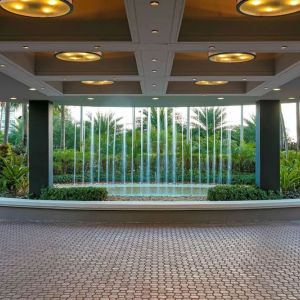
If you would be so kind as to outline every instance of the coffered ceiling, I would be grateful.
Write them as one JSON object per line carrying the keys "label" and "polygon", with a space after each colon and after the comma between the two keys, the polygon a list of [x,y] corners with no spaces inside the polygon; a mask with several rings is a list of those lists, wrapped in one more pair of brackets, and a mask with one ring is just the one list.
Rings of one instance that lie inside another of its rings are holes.
{"label": "coffered ceiling", "polygon": [[[249,17],[239,14],[235,7],[236,0],[160,0],[158,6],[151,6],[149,0],[115,0],[111,1],[97,0],[74,0],[74,12],[63,17],[44,19],[23,17],[12,14],[0,9],[0,100],[15,98],[21,101],[36,100],[50,100],[55,102],[76,105],[115,106],[149,106],[225,105],[254,103],[260,99],[279,99],[283,101],[294,101],[300,98],[299,86],[300,78],[300,13],[284,17],[266,18]],[[212,62],[207,58],[210,51],[256,52],[256,59],[250,62],[235,64],[225,64]],[[94,62],[82,63],[60,61],[55,58],[55,52],[76,51],[102,52],[102,60]],[[198,86],[193,83],[197,80],[229,81],[227,85],[213,86]],[[115,84],[104,86],[83,85],[83,80],[112,80]]]}

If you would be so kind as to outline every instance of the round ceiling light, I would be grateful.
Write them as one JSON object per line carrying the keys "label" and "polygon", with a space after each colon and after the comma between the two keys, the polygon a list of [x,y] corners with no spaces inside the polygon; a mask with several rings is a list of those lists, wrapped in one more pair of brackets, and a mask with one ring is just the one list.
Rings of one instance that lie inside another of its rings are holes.
{"label": "round ceiling light", "polygon": [[252,60],[256,58],[256,53],[252,52],[210,52],[208,55],[210,61],[220,63],[238,63],[247,62]]}
{"label": "round ceiling light", "polygon": [[198,81],[194,82],[194,84],[202,86],[211,86],[220,85],[224,85],[228,83],[228,81],[207,81],[201,80],[203,81]]}
{"label": "round ceiling light", "polygon": [[82,84],[91,85],[110,85],[114,84],[114,81],[108,80],[103,80],[99,81],[81,81]]}
{"label": "round ceiling light", "polygon": [[300,0],[237,0],[237,9],[240,13],[251,16],[259,16],[264,17],[281,16],[286,15],[298,12],[300,11]]}
{"label": "round ceiling light", "polygon": [[73,62],[91,62],[100,60],[102,57],[102,53],[100,52],[59,52],[55,54],[55,56],[56,58],[64,61]]}
{"label": "round ceiling light", "polygon": [[0,0],[0,6],[5,10],[11,13],[17,14],[22,16],[31,17],[43,18],[52,17],[58,17],[63,16],[71,12],[73,8],[72,0]]}

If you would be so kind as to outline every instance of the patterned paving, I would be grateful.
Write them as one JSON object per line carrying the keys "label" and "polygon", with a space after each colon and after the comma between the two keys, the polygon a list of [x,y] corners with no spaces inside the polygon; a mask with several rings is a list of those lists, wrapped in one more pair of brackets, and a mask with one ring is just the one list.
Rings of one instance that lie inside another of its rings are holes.
{"label": "patterned paving", "polygon": [[114,225],[116,226],[16,223],[0,223],[0,299],[7,299],[181,299],[300,299],[300,223],[294,222],[239,226],[214,226],[208,227],[141,225]]}

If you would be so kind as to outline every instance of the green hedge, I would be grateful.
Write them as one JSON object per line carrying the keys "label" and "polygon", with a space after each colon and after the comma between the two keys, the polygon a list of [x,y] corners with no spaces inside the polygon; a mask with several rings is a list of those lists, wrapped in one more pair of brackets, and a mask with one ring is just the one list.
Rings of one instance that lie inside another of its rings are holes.
{"label": "green hedge", "polygon": [[40,196],[40,199],[47,200],[71,200],[92,201],[99,201],[106,200],[108,195],[107,190],[103,188],[93,187],[73,187],[69,188],[51,188],[43,189]]}
{"label": "green hedge", "polygon": [[300,199],[300,190],[297,190],[293,191],[283,191],[283,197],[286,199]]}
{"label": "green hedge", "polygon": [[207,199],[211,201],[219,201],[242,200],[259,200],[278,199],[282,198],[282,194],[271,191],[267,191],[260,189],[256,186],[240,185],[218,185],[208,190],[208,194]]}

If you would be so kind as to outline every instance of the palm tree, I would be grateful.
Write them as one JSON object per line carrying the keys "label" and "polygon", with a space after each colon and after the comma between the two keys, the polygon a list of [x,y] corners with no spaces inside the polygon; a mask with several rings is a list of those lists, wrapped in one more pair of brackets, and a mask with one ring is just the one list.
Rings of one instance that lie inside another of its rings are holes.
{"label": "palm tree", "polygon": [[1,104],[0,105],[1,105],[0,120],[0,134],[2,131],[2,125],[3,117],[3,113],[5,106],[5,102],[1,102]]}
{"label": "palm tree", "polygon": [[280,112],[280,144],[281,148],[285,150],[286,152],[286,156],[288,153],[288,138],[285,123],[282,111],[281,109]]}
{"label": "palm tree", "polygon": [[[243,137],[243,141],[246,143],[255,143],[256,139],[256,117],[255,115],[251,115],[248,119],[244,119],[244,124],[243,128],[244,132]],[[235,126],[232,131],[232,139],[239,143],[240,140],[240,126]]]}
{"label": "palm tree", "polygon": [[[224,108],[220,107],[212,108],[214,107],[210,107],[208,108],[207,109],[207,114],[206,113],[206,108],[195,108],[192,110],[194,114],[194,116],[192,116],[192,123],[194,127],[198,127],[199,125],[204,129],[208,129],[208,130],[209,136],[213,135],[214,125],[214,114],[215,116],[215,129],[220,129],[222,125],[223,129],[226,125],[225,126],[224,122],[226,118],[226,112]],[[206,123],[208,124],[208,128],[207,127]],[[207,120],[206,121],[206,116],[207,116]]]}
{"label": "palm tree", "polygon": [[[95,115],[94,119],[95,121],[95,128],[99,128],[99,124],[102,132],[106,132],[107,130],[108,125],[109,127],[110,132],[112,132],[114,128],[114,124],[116,121],[116,131],[118,132],[122,130],[123,126],[121,123],[122,117],[120,117],[116,118],[114,113],[110,113],[103,115],[101,113],[97,112]],[[91,120],[91,114],[86,115],[88,116],[89,120]]]}
{"label": "palm tree", "polygon": [[251,115],[249,119],[245,119],[244,122],[245,122],[244,129],[244,141],[248,143],[255,142],[256,138],[256,117],[255,115]]}
{"label": "palm tree", "polygon": [[[172,109],[166,108],[160,108],[159,112],[159,116],[158,116],[156,108],[152,107],[151,110],[150,114],[151,118],[151,124],[154,128],[155,127],[157,126],[158,118],[160,119],[160,123],[162,128],[164,127],[165,113],[167,112],[168,125],[169,124],[171,124],[172,120]],[[146,126],[148,117],[148,110],[146,109],[142,109],[144,121],[144,126]],[[137,128],[140,128],[141,126],[141,118],[140,113],[139,113],[136,119],[136,124]]]}

